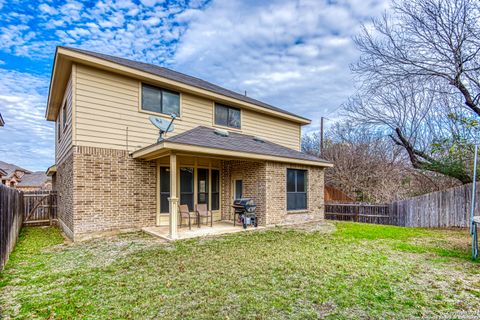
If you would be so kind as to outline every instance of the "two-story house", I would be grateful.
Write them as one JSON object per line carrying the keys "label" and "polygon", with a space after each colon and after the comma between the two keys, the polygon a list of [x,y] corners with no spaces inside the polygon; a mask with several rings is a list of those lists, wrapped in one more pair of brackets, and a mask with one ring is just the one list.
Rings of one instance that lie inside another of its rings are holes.
{"label": "two-story house", "polygon": [[16,188],[25,176],[32,173],[31,171],[25,169],[20,167],[13,164],[2,161],[0,161],[0,179],[1,183],[9,187]]}
{"label": "two-story house", "polygon": [[16,165],[0,161],[0,182],[5,185],[9,187],[18,189],[24,191],[49,190],[51,189],[52,183],[51,178],[46,175],[45,172],[41,171],[32,172]]}
{"label": "two-story house", "polygon": [[[59,223],[69,237],[79,239],[88,234],[112,230],[135,229],[151,226],[169,226],[169,238],[176,239],[180,220],[178,209],[179,204],[186,204],[192,212],[196,204],[205,203],[216,221],[234,219],[232,204],[235,198],[248,197],[255,201],[260,225],[272,225],[323,218],[324,170],[330,163],[301,152],[301,126],[311,123],[308,119],[207,82],[163,67],[73,48],[59,47],[56,52],[51,79],[46,116],[47,120],[56,122],[56,165],[51,168],[55,173],[55,188],[59,195]],[[176,114],[175,129],[158,142],[159,130],[148,120],[151,115],[171,121],[171,114]]]}

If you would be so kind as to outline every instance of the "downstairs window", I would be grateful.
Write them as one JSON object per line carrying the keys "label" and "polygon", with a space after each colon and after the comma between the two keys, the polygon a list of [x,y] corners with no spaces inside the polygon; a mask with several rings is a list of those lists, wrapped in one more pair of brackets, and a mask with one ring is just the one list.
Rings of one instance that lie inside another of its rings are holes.
{"label": "downstairs window", "polygon": [[307,170],[291,169],[287,169],[287,211],[299,210],[303,210],[307,209],[307,201],[306,182]]}

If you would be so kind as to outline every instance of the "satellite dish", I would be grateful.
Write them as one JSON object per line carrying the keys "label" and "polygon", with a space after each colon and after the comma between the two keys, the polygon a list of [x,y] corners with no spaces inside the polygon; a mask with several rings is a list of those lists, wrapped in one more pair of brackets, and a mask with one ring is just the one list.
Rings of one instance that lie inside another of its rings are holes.
{"label": "satellite dish", "polygon": [[159,117],[154,116],[150,116],[149,119],[151,123],[159,129],[159,137],[157,141],[159,142],[163,140],[165,138],[165,134],[168,132],[172,132],[174,130],[174,126],[173,122],[176,118],[176,114],[171,114],[171,116],[172,120],[170,121],[167,120]]}

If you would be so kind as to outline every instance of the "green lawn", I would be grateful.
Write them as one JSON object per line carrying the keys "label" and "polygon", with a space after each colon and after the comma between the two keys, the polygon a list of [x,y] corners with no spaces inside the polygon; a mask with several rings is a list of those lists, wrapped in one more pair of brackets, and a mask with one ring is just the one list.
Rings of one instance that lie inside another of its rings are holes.
{"label": "green lawn", "polygon": [[297,319],[407,318],[441,315],[451,318],[463,318],[474,315],[480,304],[480,265],[469,260],[469,236],[466,230],[429,230],[347,223],[337,223],[333,226],[307,226],[303,228],[278,228],[255,232],[232,234],[215,238],[190,240],[166,243],[141,233],[134,233],[80,243],[66,244],[56,228],[23,228],[19,242],[0,278],[0,318],[101,319]]}

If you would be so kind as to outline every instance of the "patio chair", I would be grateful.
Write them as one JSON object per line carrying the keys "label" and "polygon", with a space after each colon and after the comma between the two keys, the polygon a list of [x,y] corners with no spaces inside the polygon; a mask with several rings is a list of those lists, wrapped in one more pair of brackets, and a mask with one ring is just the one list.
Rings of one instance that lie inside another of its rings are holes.
{"label": "patio chair", "polygon": [[194,214],[190,213],[188,206],[189,205],[181,205],[179,206],[180,216],[180,227],[182,227],[182,223],[184,219],[188,219],[188,224],[190,231],[191,229],[191,219],[197,219],[199,218],[191,215],[195,215],[195,212]]}
{"label": "patio chair", "polygon": [[197,214],[198,222],[198,226],[200,227],[201,218],[206,218],[206,225],[208,225],[208,218],[210,218],[210,226],[213,227],[213,213],[210,211],[209,213],[208,209],[207,204],[196,204],[195,206],[195,210]]}

